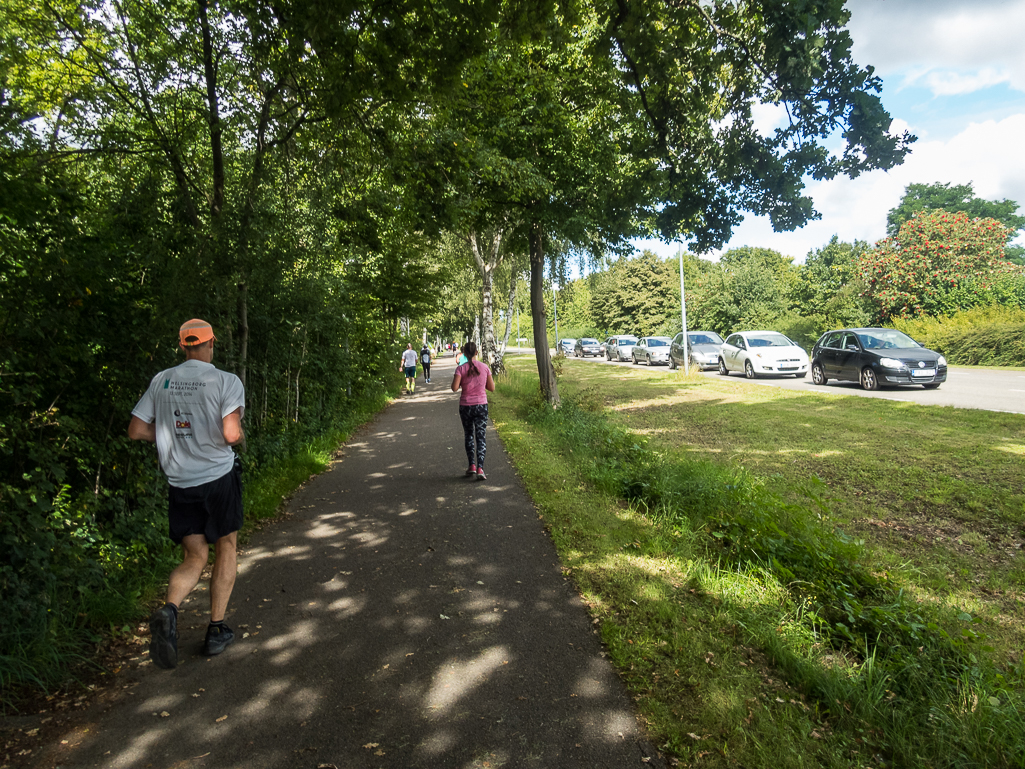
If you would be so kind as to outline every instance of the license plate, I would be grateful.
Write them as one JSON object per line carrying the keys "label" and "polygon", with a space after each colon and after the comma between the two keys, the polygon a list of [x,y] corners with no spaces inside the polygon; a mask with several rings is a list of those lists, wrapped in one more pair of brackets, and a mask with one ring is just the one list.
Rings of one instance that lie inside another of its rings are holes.
{"label": "license plate", "polygon": [[935,376],[936,370],[932,368],[928,369],[912,369],[911,373],[913,377],[920,377]]}

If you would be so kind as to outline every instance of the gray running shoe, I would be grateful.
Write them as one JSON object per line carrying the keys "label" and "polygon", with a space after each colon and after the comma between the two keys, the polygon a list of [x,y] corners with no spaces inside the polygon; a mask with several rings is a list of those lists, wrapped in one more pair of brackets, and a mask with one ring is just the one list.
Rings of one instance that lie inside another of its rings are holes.
{"label": "gray running shoe", "polygon": [[155,665],[164,669],[174,669],[177,664],[177,638],[176,615],[169,606],[165,605],[151,613],[149,625],[151,634],[150,656]]}
{"label": "gray running shoe", "polygon": [[218,626],[214,625],[210,625],[207,630],[203,652],[206,656],[213,656],[221,653],[234,641],[235,637],[233,630],[226,625]]}

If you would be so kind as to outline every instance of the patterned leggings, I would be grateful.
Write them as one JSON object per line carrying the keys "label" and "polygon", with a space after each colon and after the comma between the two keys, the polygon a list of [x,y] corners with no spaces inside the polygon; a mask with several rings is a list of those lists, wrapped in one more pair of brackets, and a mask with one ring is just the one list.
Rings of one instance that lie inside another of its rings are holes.
{"label": "patterned leggings", "polygon": [[478,405],[459,405],[459,414],[464,430],[464,442],[469,464],[479,467],[483,467],[486,453],[486,428],[488,416],[488,405],[483,403]]}

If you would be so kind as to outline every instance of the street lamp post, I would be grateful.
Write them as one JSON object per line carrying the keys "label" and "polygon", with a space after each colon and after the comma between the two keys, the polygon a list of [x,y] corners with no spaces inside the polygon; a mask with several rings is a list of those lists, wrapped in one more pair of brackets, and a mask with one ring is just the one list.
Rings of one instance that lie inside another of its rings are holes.
{"label": "street lamp post", "polygon": [[679,256],[680,272],[681,298],[681,310],[683,337],[682,337],[684,353],[685,374],[689,376],[689,341],[687,333],[687,325],[684,286],[683,251],[681,247],[678,252]]}
{"label": "street lamp post", "polygon": [[553,302],[556,345],[556,354],[559,354],[559,334],[558,329],[557,306],[557,297],[558,285],[554,283],[552,284],[553,292]]}

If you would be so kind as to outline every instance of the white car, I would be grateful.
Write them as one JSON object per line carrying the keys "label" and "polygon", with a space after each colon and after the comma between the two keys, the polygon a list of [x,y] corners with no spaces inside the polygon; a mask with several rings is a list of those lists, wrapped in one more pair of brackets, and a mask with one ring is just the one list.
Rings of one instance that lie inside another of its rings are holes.
{"label": "white car", "polygon": [[606,341],[606,345],[605,354],[608,361],[614,361],[621,362],[630,359],[632,347],[637,341],[636,337],[629,335],[617,335],[609,337]]}
{"label": "white car", "polygon": [[803,348],[784,335],[774,331],[747,331],[731,334],[722,346],[718,362],[720,374],[726,376],[733,372],[742,372],[749,380],[764,375],[794,375],[799,378],[804,378],[808,373],[810,364],[809,357]]}
{"label": "white car", "polygon": [[637,364],[643,359],[649,366],[655,363],[664,363],[668,365],[670,361],[669,352],[672,340],[668,337],[643,337],[632,347],[631,354],[633,363]]}

